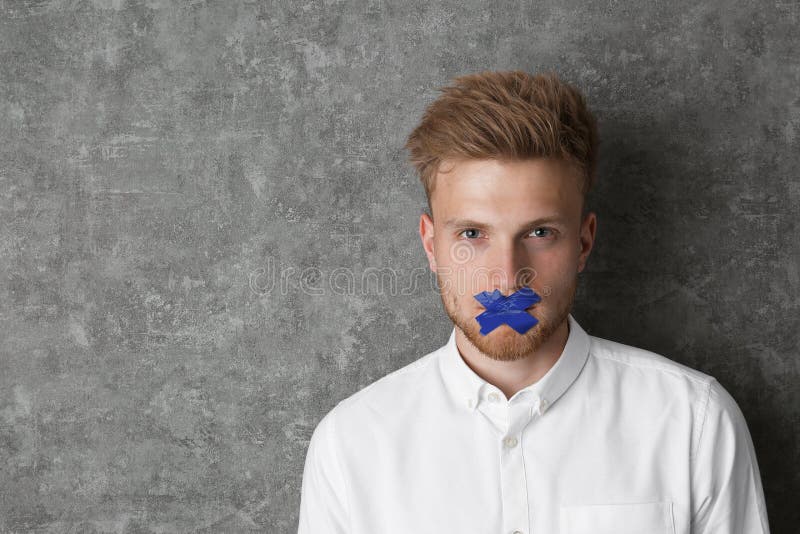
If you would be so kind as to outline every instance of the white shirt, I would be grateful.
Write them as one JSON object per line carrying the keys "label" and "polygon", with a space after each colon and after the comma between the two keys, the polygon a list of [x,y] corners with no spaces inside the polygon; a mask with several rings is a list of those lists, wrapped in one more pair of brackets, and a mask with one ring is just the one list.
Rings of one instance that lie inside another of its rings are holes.
{"label": "white shirt", "polygon": [[454,330],[445,346],[386,376],[338,403],[318,424],[310,440],[303,476],[298,534],[701,534],[765,534],[769,532],[762,486],[751,437],[742,414],[734,399],[713,377],[651,352],[588,335],[570,315],[568,340],[559,359],[543,378],[507,399],[499,389],[483,380],[467,366],[456,347]]}

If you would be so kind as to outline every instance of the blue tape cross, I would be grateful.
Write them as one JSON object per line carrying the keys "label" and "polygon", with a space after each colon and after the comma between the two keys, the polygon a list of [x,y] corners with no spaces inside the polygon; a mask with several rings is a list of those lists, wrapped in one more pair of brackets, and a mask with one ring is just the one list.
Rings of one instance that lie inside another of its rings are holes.
{"label": "blue tape cross", "polygon": [[528,287],[524,287],[509,296],[503,296],[497,288],[491,293],[484,291],[473,296],[487,309],[475,318],[481,326],[480,334],[486,335],[502,324],[506,324],[522,335],[538,323],[537,319],[524,310],[541,301],[541,296]]}

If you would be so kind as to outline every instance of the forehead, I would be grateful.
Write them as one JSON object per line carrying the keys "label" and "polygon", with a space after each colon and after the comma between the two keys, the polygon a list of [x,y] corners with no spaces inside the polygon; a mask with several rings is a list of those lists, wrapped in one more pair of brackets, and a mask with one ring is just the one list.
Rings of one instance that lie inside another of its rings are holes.
{"label": "forehead", "polygon": [[516,161],[486,160],[464,160],[444,162],[436,176],[436,182],[431,201],[431,207],[436,218],[468,217],[474,219],[480,217],[491,219],[557,215],[568,217],[580,212],[583,199],[580,176],[574,167],[560,160],[547,158]]}

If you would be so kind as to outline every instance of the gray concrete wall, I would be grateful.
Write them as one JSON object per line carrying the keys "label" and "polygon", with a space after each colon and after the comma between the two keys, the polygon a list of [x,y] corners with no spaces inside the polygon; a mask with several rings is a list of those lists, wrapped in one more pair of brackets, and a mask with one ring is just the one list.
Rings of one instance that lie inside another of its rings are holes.
{"label": "gray concrete wall", "polygon": [[[262,2],[241,0],[7,0],[0,2],[0,268],[0,532],[293,532],[296,528],[303,460],[312,428],[337,401],[444,343],[449,329],[415,232],[424,196],[401,145],[436,89],[454,75],[485,69],[554,70],[583,89],[599,118],[602,141],[600,180],[592,202],[600,217],[598,242],[580,287],[575,316],[590,333],[653,350],[716,376],[739,402],[754,436],[774,533],[792,532],[800,522],[798,321],[800,278],[798,223],[800,144],[800,6],[797,2],[517,1],[356,1]],[[392,268],[398,285],[378,284],[375,270]]]}

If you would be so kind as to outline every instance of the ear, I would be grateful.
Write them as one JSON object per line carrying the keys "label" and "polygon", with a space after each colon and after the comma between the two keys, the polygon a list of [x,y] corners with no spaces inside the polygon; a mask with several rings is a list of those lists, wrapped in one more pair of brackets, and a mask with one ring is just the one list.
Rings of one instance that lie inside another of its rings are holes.
{"label": "ear", "polygon": [[424,250],[427,256],[430,268],[433,272],[437,272],[437,267],[434,252],[434,224],[431,218],[427,213],[423,213],[420,218],[419,232]]}
{"label": "ear", "polygon": [[585,216],[582,222],[580,232],[580,252],[578,264],[578,273],[583,271],[594,243],[596,232],[596,224],[597,226],[596,215],[594,212],[588,212]]}

